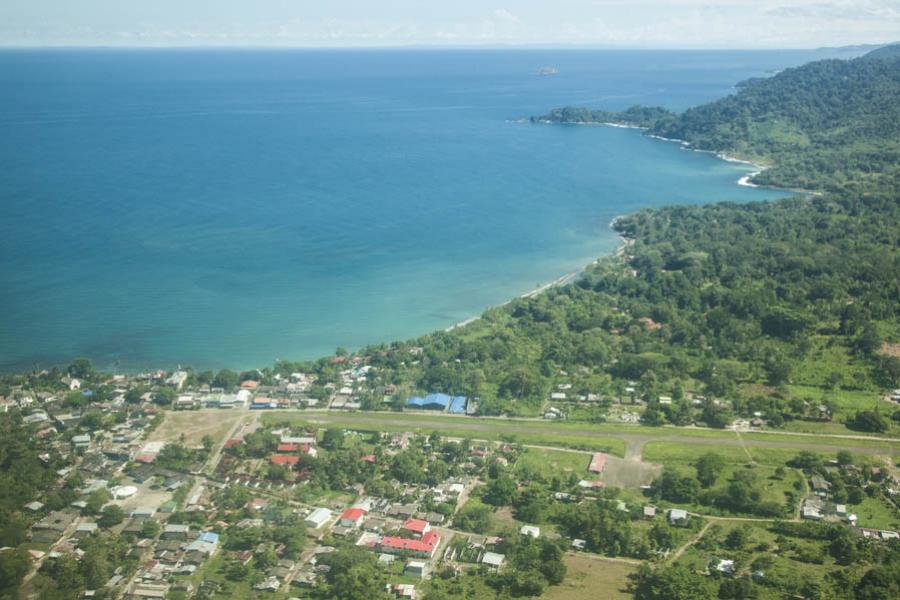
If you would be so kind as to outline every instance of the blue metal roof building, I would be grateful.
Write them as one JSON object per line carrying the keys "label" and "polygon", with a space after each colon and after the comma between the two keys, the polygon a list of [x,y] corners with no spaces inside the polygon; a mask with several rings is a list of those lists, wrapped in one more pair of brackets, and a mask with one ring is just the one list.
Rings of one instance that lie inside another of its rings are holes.
{"label": "blue metal roof building", "polygon": [[452,399],[449,395],[441,393],[434,393],[428,395],[424,398],[416,396],[407,400],[406,406],[412,408],[419,408],[425,410],[436,410],[443,411],[447,410],[451,403]]}
{"label": "blue metal roof building", "polygon": [[463,396],[458,396],[453,398],[450,404],[449,408],[449,412],[455,414],[464,414],[466,411],[467,398]]}

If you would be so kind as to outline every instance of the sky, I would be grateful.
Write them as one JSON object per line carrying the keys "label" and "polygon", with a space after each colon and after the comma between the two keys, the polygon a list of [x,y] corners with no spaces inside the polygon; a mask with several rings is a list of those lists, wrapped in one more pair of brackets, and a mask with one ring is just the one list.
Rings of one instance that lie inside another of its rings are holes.
{"label": "sky", "polygon": [[315,47],[531,45],[666,48],[803,48],[889,42],[900,39],[900,0],[452,0],[448,1],[422,0],[0,0],[0,46],[311,46]]}

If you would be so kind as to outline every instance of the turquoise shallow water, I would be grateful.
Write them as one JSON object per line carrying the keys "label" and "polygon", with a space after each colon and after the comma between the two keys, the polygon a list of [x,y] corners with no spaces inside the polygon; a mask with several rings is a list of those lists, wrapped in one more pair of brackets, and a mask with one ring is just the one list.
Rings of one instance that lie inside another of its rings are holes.
{"label": "turquoise shallow water", "polygon": [[[345,346],[410,337],[453,324],[576,269],[615,247],[610,218],[643,207],[674,203],[765,200],[782,194],[734,185],[747,168],[616,128],[532,125],[515,120],[568,103],[621,109],[633,103],[659,104],[678,109],[727,94],[737,81],[817,57],[811,52],[406,51],[100,51],[0,51],[0,207],[0,370],[15,370],[64,362],[77,355],[120,368],[261,366],[278,359],[312,358]],[[556,65],[560,74],[539,77],[538,69]]]}

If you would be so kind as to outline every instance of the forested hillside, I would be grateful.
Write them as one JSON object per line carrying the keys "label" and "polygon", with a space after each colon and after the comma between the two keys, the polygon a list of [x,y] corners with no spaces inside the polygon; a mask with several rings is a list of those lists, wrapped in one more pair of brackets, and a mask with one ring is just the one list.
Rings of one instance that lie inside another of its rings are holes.
{"label": "forested hillside", "polygon": [[620,113],[569,107],[555,110],[538,120],[573,123],[592,122],[618,122],[647,127],[649,134],[686,141],[694,148],[725,152],[770,166],[754,180],[758,183],[813,190],[865,193],[897,189],[900,173],[900,57],[888,47],[854,60],[825,60],[786,70],[770,78],[757,78],[740,83],[736,94],[677,114],[658,108],[635,107]]}
{"label": "forested hillside", "polygon": [[[823,390],[818,402],[841,390],[876,390],[900,385],[900,362],[895,351],[900,340],[900,260],[897,253],[900,237],[897,168],[900,137],[900,60],[822,61],[744,84],[737,95],[675,115],[659,109],[634,108],[618,115],[570,108],[552,112],[550,121],[620,121],[650,126],[650,133],[688,139],[693,145],[770,161],[774,166],[760,177],[763,181],[814,189],[822,193],[772,203],[724,204],[642,211],[618,221],[615,227],[632,242],[622,252],[589,268],[579,282],[487,311],[481,320],[458,330],[437,333],[408,343],[366,349],[387,380],[423,389],[481,397],[481,412],[535,414],[546,401],[554,384],[573,381],[575,393],[621,393],[632,381],[638,384],[638,393],[652,402],[644,421],[722,425],[731,415],[692,412],[680,399],[688,387],[711,398],[732,399],[737,413],[764,412],[771,423],[807,416],[787,385],[793,383]],[[677,401],[656,411],[652,400],[660,394],[673,395]],[[421,347],[421,360],[407,361],[413,346]]]}

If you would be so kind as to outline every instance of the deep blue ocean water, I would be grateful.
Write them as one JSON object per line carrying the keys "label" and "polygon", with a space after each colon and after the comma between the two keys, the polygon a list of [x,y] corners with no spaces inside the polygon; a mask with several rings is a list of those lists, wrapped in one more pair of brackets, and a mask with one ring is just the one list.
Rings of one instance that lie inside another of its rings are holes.
{"label": "deep blue ocean water", "polygon": [[[636,209],[666,204],[766,200],[782,194],[735,185],[748,168],[618,128],[533,125],[516,120],[567,104],[619,109],[638,103],[681,109],[731,93],[736,82],[823,56],[814,52],[679,52],[516,50],[451,51],[7,50],[0,52],[0,370],[20,370],[88,356],[99,365],[130,369],[183,366],[242,368],[322,355],[336,348],[411,337],[451,325],[582,266],[616,247],[609,220]],[[537,70],[552,64],[560,71],[541,77]]]}

